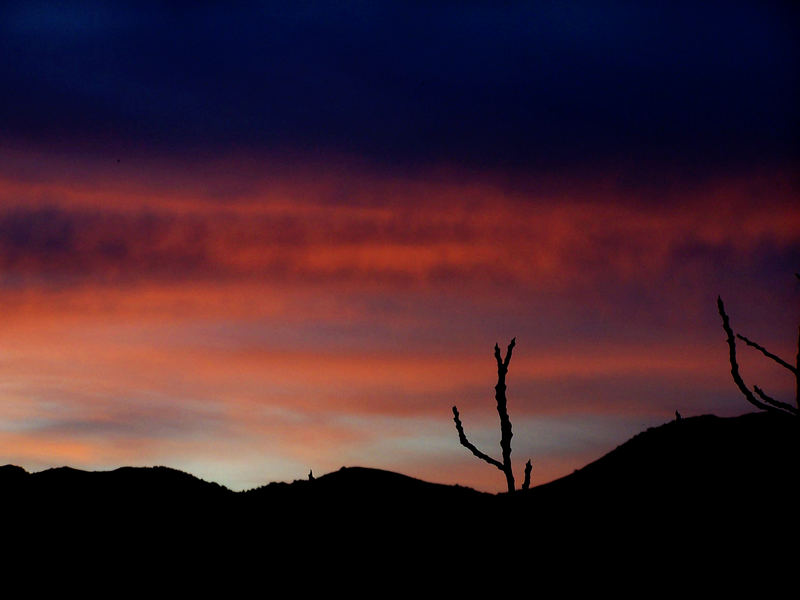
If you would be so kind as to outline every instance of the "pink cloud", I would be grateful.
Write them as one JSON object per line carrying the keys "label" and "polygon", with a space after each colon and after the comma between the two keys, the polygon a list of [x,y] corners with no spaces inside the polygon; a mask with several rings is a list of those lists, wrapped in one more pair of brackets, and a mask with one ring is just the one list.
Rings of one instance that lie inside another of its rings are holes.
{"label": "pink cloud", "polygon": [[[633,189],[576,179],[568,184],[506,185],[496,175],[449,173],[406,178],[357,168],[262,169],[258,165],[210,164],[196,173],[183,165],[126,165],[122,167],[45,159],[36,167],[21,154],[11,158],[28,169],[0,168],[0,295],[1,455],[30,464],[130,464],[150,460],[196,465],[205,460],[255,476],[245,464],[337,467],[363,456],[375,457],[370,466],[397,466],[420,476],[447,475],[491,487],[495,473],[474,475],[451,430],[450,406],[456,403],[476,427],[493,431],[493,343],[520,338],[510,373],[512,419],[594,419],[606,437],[588,449],[565,444],[542,450],[541,474],[549,478],[632,432],[633,426],[668,418],[677,407],[686,413],[748,409],[729,380],[726,351],[714,303],[717,294],[724,294],[736,327],[782,354],[791,355],[798,318],[791,269],[800,248],[800,213],[791,177],[784,171],[738,175],[674,188],[657,203],[644,202]],[[784,395],[791,386],[755,357],[742,357],[747,377]]]}

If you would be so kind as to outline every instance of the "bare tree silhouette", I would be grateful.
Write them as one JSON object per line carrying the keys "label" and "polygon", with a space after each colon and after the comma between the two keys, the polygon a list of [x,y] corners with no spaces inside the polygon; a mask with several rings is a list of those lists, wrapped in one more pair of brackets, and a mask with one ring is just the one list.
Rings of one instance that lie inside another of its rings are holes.
{"label": "bare tree silhouette", "polygon": [[[502,463],[482,452],[466,438],[457,407],[453,405],[454,420],[461,444],[471,451],[475,456],[496,467],[505,474],[508,492],[515,492],[515,481],[511,461],[511,439],[513,435],[511,423],[507,409],[506,386],[505,379],[515,343],[514,337],[508,346],[505,358],[501,357],[499,346],[495,344],[494,353],[498,370],[498,381],[495,387],[495,396],[500,420],[501,436],[500,442],[502,457]],[[529,489],[532,465],[529,459],[526,464],[522,489]]]}
{"label": "bare tree silhouette", "polygon": [[[721,297],[718,297],[717,303],[719,313],[722,319],[724,329],[726,333],[729,350],[732,377],[737,386],[749,402],[762,410],[795,416],[800,416],[800,325],[798,329],[798,349],[795,366],[770,352],[766,348],[740,334],[735,334],[732,328]],[[793,373],[796,381],[796,406],[774,399],[768,395],[759,386],[753,385],[753,393],[749,390],[740,373],[736,357],[736,337],[751,347],[759,351],[765,356]],[[800,273],[795,275],[800,279]]]}

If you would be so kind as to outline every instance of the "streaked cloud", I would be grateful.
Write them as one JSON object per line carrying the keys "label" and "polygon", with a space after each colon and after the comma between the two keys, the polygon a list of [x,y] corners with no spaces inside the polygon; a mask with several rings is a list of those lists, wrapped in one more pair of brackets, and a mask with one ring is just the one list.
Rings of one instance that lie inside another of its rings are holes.
{"label": "streaked cloud", "polygon": [[[0,81],[8,92],[0,100],[0,458],[34,469],[66,463],[85,468],[167,463],[238,489],[356,464],[394,469],[421,477],[497,490],[497,474],[465,453],[456,440],[449,407],[458,403],[467,429],[487,452],[497,443],[492,346],[518,336],[509,382],[516,457],[533,456],[538,483],[566,473],[674,412],[736,414],[749,408],[731,382],[715,299],[722,294],[735,328],[786,357],[795,355],[800,254],[797,165],[797,76],[796,9],[773,3],[741,3],[734,6],[574,4],[426,5],[392,2],[334,5],[105,3],[4,2],[0,12]],[[784,398],[794,385],[778,368],[742,349],[744,378]]]}
{"label": "streaked cloud", "polygon": [[[520,339],[510,375],[512,412],[522,446],[535,456],[539,476],[556,477],[621,441],[639,425],[669,419],[673,412],[734,414],[747,409],[731,385],[714,302],[717,292],[730,298],[732,318],[778,351],[792,353],[786,327],[793,319],[791,269],[800,247],[800,222],[789,177],[778,172],[769,194],[759,177],[731,177],[664,198],[663,206],[643,206],[627,189],[610,190],[595,200],[592,185],[557,199],[504,191],[499,183],[476,186],[453,179],[399,181],[365,171],[372,200],[332,201],[344,184],[360,190],[357,177],[317,181],[312,196],[292,179],[272,178],[280,197],[264,181],[253,181],[234,204],[212,199],[168,198],[170,188],[133,179],[110,187],[116,202],[102,203],[89,175],[29,184],[46,202],[13,202],[13,194],[29,186],[7,175],[0,217],[3,315],[0,337],[3,409],[1,447],[8,458],[33,467],[64,463],[95,468],[153,461],[192,466],[200,474],[238,488],[256,485],[260,465],[263,479],[303,477],[305,468],[325,469],[358,462],[493,489],[493,473],[474,468],[460,452],[453,434],[449,407],[456,403],[477,438],[495,444],[492,343]],[[789,394],[789,386],[760,362],[742,357],[753,381],[770,381],[775,394]],[[572,421],[588,428],[576,440],[554,434]],[[600,439],[579,451],[580,440],[595,435]],[[425,195],[404,200],[410,189]],[[743,289],[741,278],[758,284]]]}

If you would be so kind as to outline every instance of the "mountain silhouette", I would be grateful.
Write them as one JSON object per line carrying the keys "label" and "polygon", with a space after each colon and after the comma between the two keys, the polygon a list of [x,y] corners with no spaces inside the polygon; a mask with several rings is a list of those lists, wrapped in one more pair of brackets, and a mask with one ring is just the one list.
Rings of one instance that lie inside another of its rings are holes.
{"label": "mountain silhouette", "polygon": [[558,513],[577,502],[585,505],[582,512],[630,510],[643,504],[668,508],[672,514],[687,518],[698,509],[724,504],[746,510],[746,500],[785,497],[795,488],[798,462],[798,432],[795,420],[768,413],[753,413],[725,419],[709,415],[681,419],[644,431],[601,458],[565,477],[514,495],[482,493],[466,487],[432,483],[384,470],[360,467],[343,468],[311,480],[306,479],[288,483],[273,483],[241,493],[168,467],[124,467],[109,471],[90,472],[68,467],[54,468],[31,474],[13,465],[0,466],[0,489],[5,500],[24,511],[47,504],[51,510],[92,511],[124,511],[135,507],[137,514],[175,510],[183,514],[206,510],[217,505],[243,512],[277,509],[300,513],[313,510],[318,514],[334,513],[360,515],[403,507],[402,514],[421,518],[432,511],[454,511],[461,507],[467,512],[499,503],[515,508],[545,506]]}
{"label": "mountain silhouette", "polygon": [[[621,568],[665,578],[676,565],[706,573],[713,566],[739,564],[757,549],[768,549],[771,568],[778,566],[774,548],[790,540],[794,549],[799,525],[793,517],[800,437],[796,420],[764,412],[729,418],[711,416],[687,417],[644,431],[597,460],[561,479],[510,495],[482,493],[466,487],[431,483],[386,470],[352,467],[290,483],[274,483],[239,493],[171,468],[126,468],[92,473],[66,467],[31,473],[10,464],[0,468],[0,494],[7,523],[6,540],[15,539],[21,547],[46,544],[96,561],[137,560],[142,556],[157,556],[168,564],[214,563],[215,568],[263,570],[267,564],[282,573],[303,578],[303,565],[331,574],[356,568],[393,577],[408,569],[434,577],[446,589],[453,582],[443,575],[450,569],[476,569],[488,577],[499,560],[508,569],[542,569],[562,573],[578,563],[602,575]],[[513,589],[525,589],[521,581]]]}
{"label": "mountain silhouette", "polygon": [[580,496],[591,495],[600,506],[638,504],[644,501],[671,507],[671,511],[687,519],[700,509],[720,509],[724,506],[746,510],[745,501],[784,498],[793,491],[796,484],[800,444],[800,430],[796,419],[762,411],[724,419],[711,415],[680,419],[642,432],[606,455],[569,475],[528,491],[529,500],[541,503],[563,503]]}

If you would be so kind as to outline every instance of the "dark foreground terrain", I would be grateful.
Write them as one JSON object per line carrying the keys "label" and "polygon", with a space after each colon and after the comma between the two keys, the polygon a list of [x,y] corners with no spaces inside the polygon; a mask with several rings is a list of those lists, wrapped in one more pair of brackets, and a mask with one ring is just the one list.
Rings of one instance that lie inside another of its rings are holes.
{"label": "dark foreground terrain", "polygon": [[[17,466],[0,467],[0,496],[5,517],[4,544],[34,564],[64,565],[106,575],[123,565],[136,565],[140,573],[184,574],[192,582],[228,580],[287,580],[301,588],[335,580],[366,592],[367,579],[402,587],[421,577],[445,589],[469,589],[470,581],[505,581],[506,590],[526,590],[540,580],[558,578],[565,590],[606,582],[659,578],[666,586],[699,577],[724,580],[756,573],[795,573],[798,557],[798,479],[800,428],[797,420],[760,412],[730,419],[706,416],[677,420],[639,434],[604,457],[562,479],[515,494],[490,495],[459,486],[439,485],[376,469],[345,468],[310,481],[274,483],[239,494],[170,468],[123,468],[106,472],[85,472],[66,467],[29,474]],[[764,586],[778,580],[765,576]]]}

